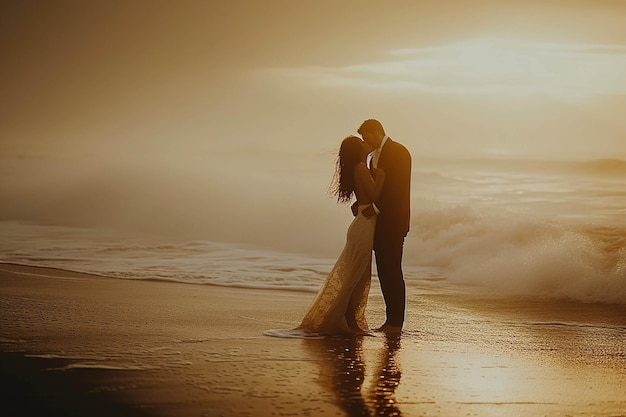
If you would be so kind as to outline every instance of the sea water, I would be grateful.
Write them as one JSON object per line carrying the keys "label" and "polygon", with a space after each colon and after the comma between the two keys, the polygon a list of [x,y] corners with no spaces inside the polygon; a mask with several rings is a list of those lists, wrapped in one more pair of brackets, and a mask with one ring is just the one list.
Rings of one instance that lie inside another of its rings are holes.
{"label": "sea water", "polygon": [[[217,163],[205,168],[199,165],[153,166],[134,164],[121,167],[53,164],[15,160],[4,164],[0,186],[0,262],[59,268],[126,279],[172,281],[197,284],[316,292],[341,251],[351,216],[348,206],[339,206],[325,193],[333,165],[320,156],[292,166],[276,161],[269,170],[261,164],[227,169]],[[413,161],[411,230],[405,241],[404,268],[406,284],[419,292],[475,292],[536,297],[553,297],[588,302],[626,303],[626,160],[557,161],[506,159],[417,159]]]}

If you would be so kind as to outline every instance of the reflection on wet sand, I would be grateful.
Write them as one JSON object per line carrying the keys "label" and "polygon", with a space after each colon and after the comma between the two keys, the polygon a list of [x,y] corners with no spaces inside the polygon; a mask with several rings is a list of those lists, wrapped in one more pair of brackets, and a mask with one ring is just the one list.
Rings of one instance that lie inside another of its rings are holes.
{"label": "reflection on wet sand", "polygon": [[395,400],[395,391],[400,382],[401,372],[396,360],[396,354],[400,347],[400,335],[389,335],[384,337],[384,344],[380,349],[379,356],[368,392],[365,398],[362,389],[366,374],[362,337],[330,338],[304,341],[306,348],[312,353],[320,368],[320,375],[318,381],[328,392],[332,392],[335,397],[336,404],[349,416],[402,416]]}
{"label": "reflection on wet sand", "polygon": [[379,356],[380,360],[376,369],[375,375],[375,379],[372,384],[369,396],[373,403],[375,416],[401,416],[401,413],[397,406],[395,398],[395,392],[400,382],[401,374],[401,370],[398,365],[396,355],[400,348],[400,334],[390,334],[385,336],[385,341],[384,345],[380,350]]}

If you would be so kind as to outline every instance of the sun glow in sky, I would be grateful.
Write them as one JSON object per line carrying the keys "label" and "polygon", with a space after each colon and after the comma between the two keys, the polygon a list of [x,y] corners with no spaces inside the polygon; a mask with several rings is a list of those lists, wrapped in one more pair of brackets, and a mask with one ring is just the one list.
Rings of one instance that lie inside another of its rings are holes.
{"label": "sun glow in sky", "polygon": [[578,44],[552,43],[495,38],[486,38],[421,48],[390,50],[386,61],[338,67],[314,67],[276,70],[282,76],[291,74],[297,77],[308,77],[310,81],[329,86],[339,86],[411,93],[518,96],[529,96],[540,95],[564,99],[568,98],[619,95],[626,95],[626,45]]}

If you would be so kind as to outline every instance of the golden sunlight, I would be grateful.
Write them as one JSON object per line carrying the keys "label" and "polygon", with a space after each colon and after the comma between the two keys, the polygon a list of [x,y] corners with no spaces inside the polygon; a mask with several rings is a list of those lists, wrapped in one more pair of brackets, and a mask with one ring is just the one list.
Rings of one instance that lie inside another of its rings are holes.
{"label": "golden sunlight", "polygon": [[388,61],[335,68],[316,68],[296,69],[298,77],[307,76],[315,83],[326,85],[441,94],[520,96],[546,95],[556,98],[574,98],[626,94],[626,45],[582,44],[551,43],[501,38],[484,38],[431,47],[392,50]]}

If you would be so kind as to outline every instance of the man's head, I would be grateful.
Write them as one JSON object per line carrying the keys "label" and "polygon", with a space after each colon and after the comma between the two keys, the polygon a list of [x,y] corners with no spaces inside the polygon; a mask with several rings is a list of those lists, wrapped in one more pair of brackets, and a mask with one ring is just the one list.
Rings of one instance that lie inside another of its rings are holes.
{"label": "man's head", "polygon": [[377,120],[373,119],[368,119],[363,122],[359,128],[358,132],[362,137],[365,142],[373,148],[376,149],[381,145],[382,141],[385,136],[385,132],[383,127],[381,123]]}

